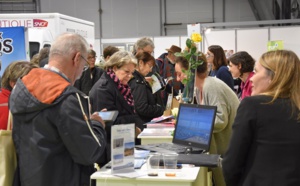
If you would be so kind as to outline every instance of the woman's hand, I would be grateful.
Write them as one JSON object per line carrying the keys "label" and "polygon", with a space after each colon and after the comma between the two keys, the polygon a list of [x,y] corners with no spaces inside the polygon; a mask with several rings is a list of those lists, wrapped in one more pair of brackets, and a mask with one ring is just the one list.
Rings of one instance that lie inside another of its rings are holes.
{"label": "woman's hand", "polygon": [[145,77],[146,81],[151,85],[153,84],[153,81],[152,77]]}
{"label": "woman's hand", "polygon": [[137,127],[135,129],[135,137],[136,137],[141,133],[141,129]]}

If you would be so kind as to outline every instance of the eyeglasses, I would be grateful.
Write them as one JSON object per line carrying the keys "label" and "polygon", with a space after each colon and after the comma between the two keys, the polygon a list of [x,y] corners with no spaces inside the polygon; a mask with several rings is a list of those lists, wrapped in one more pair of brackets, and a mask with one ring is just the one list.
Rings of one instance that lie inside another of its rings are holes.
{"label": "eyeglasses", "polygon": [[87,70],[89,67],[89,65],[88,60],[81,55],[81,57],[86,63],[83,69],[83,71]]}

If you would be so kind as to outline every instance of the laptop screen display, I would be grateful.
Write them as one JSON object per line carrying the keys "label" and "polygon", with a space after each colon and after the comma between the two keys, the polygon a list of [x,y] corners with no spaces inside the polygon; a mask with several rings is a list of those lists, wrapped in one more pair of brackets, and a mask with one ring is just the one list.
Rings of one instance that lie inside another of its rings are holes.
{"label": "laptop screen display", "polygon": [[173,139],[173,143],[180,144],[189,147],[201,148],[207,151],[209,150],[210,143],[215,119],[216,111],[216,106],[199,105],[191,104],[180,104],[179,111],[177,118],[174,135]]}

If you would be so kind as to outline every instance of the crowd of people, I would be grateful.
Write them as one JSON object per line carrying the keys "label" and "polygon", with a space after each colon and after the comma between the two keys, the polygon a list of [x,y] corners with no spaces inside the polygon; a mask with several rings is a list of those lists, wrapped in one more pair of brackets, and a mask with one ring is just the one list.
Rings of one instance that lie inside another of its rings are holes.
{"label": "crowd of people", "polygon": [[[139,39],[135,44],[134,51],[121,51],[113,46],[106,47],[103,52],[105,58],[104,69],[95,66],[97,56],[95,51],[89,48],[85,39],[77,34],[66,33],[59,36],[52,44],[51,48],[43,49],[31,62],[23,61],[12,62],[4,71],[1,82],[0,103],[0,130],[6,130],[9,110],[13,117],[13,140],[15,145],[18,165],[14,177],[14,185],[90,185],[90,174],[95,171],[94,164],[98,163],[101,167],[110,161],[111,129],[113,125],[135,123],[136,137],[144,128],[144,124],[164,114],[168,95],[177,96],[186,88],[183,83],[187,77],[185,72],[189,69],[189,61],[183,57],[176,57],[176,53],[185,52],[179,47],[173,44],[157,59],[153,58],[154,44],[151,38],[145,37]],[[239,51],[227,58],[222,47],[218,45],[208,46],[206,54],[199,52],[197,57],[202,63],[196,67],[194,86],[194,104],[218,106],[209,154],[219,154],[223,158],[222,166],[213,169],[213,182],[215,186],[290,185],[300,185],[300,163],[298,159],[300,152],[297,148],[300,144],[300,138],[297,134],[300,130],[300,59],[294,52],[287,50],[268,51],[256,62],[247,51]],[[157,73],[164,79],[172,76],[165,89],[153,93],[151,87],[153,73]],[[119,113],[115,121],[104,122],[97,112],[117,110]],[[241,81],[239,94],[234,88],[236,79]],[[136,138],[136,144],[141,142]]]}

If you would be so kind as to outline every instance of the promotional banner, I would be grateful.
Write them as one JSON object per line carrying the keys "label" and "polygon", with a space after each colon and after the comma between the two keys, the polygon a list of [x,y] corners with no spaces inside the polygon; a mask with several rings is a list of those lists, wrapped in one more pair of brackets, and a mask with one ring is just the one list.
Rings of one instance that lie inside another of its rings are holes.
{"label": "promotional banner", "polygon": [[267,45],[267,49],[268,51],[275,50],[280,50],[284,49],[284,45],[282,40],[278,40],[274,41],[268,41]]}
{"label": "promotional banner", "polygon": [[5,28],[0,27],[0,60],[1,68],[0,75],[1,77],[3,73],[7,66],[14,61],[21,60],[28,60],[27,55],[27,51],[26,47],[27,43],[26,41],[27,39],[25,31],[25,27],[3,27]]}

